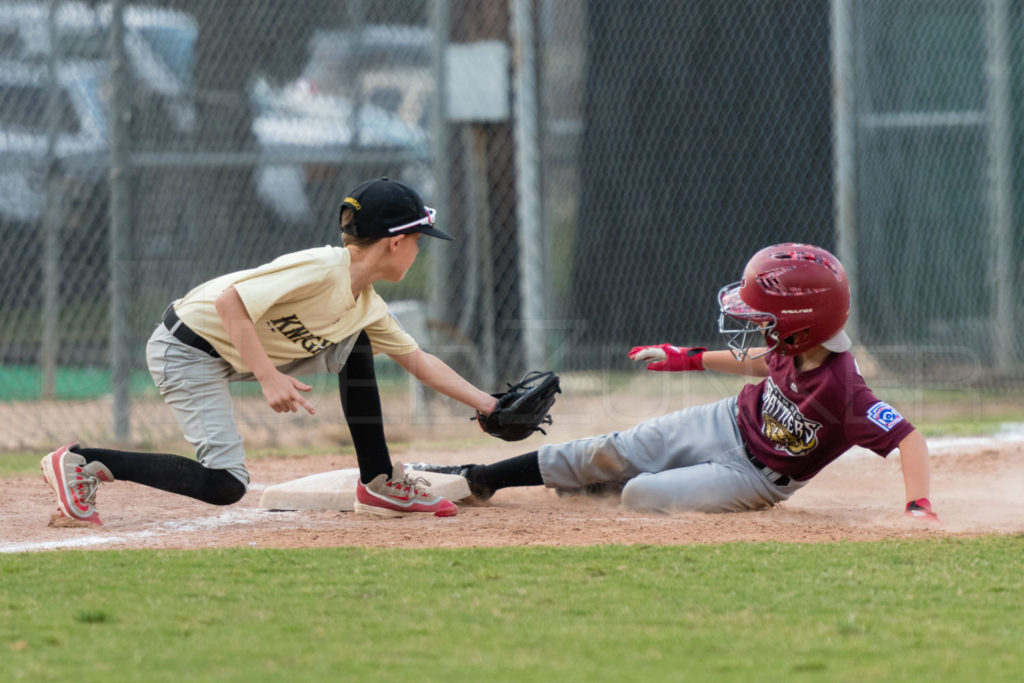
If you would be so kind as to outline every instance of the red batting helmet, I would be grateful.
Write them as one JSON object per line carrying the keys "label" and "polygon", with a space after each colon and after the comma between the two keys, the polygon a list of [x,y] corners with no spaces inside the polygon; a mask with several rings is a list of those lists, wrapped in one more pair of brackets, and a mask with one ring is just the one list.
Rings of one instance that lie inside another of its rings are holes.
{"label": "red batting helmet", "polygon": [[[820,344],[833,351],[846,351],[851,345],[843,329],[849,315],[850,291],[845,271],[839,260],[827,250],[811,245],[787,243],[767,247],[757,252],[746,264],[742,280],[722,288],[718,295],[720,311],[719,332],[727,336],[728,346],[738,360],[749,357],[748,350],[761,337],[767,342],[768,348],[784,355],[798,355]],[[798,341],[795,336],[806,331]]]}

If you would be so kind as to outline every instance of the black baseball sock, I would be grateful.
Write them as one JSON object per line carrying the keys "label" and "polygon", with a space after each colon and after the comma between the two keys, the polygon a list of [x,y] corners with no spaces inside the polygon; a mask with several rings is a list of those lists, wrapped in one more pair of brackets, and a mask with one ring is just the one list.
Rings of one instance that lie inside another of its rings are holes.
{"label": "black baseball sock", "polygon": [[158,454],[78,447],[73,451],[83,456],[87,462],[99,461],[109,469],[116,480],[129,481],[165,491],[186,496],[215,505],[229,505],[241,499],[246,491],[243,483],[225,470],[208,469],[195,460],[181,456],[169,454]]}
{"label": "black baseball sock", "polygon": [[538,453],[536,451],[514,457],[488,465],[473,466],[466,475],[469,480],[493,491],[508,487],[544,485],[539,468]]}
{"label": "black baseball sock", "polygon": [[382,411],[378,387],[375,376],[372,348],[367,334],[364,330],[359,336],[344,366],[339,374],[339,389],[343,411],[350,430],[362,482],[368,483],[381,473],[391,478],[393,469],[384,433]]}

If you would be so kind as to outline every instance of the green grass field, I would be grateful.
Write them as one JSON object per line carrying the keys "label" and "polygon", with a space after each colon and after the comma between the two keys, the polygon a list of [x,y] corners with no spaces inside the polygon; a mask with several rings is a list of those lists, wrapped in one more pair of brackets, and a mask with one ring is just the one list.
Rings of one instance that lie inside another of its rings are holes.
{"label": "green grass field", "polygon": [[1024,537],[990,537],[965,540],[821,544],[735,544],[675,547],[621,546],[447,550],[270,550],[63,552],[0,556],[0,681],[159,681],[336,681],[359,680],[469,681],[1020,681],[1024,632]]}
{"label": "green grass field", "polygon": [[[894,542],[818,544],[742,543],[676,546],[513,547],[500,549],[383,550],[354,548],[296,550],[76,551],[0,554],[0,681],[328,681],[409,679],[420,681],[788,681],[1018,681],[1024,661],[1024,535]],[[991,434],[1020,418],[1000,401],[985,402],[985,411],[930,410],[918,426],[927,436]],[[39,453],[0,453],[0,478],[38,472]],[[103,386],[103,378],[69,377],[72,386]],[[253,450],[249,458],[282,453]]]}

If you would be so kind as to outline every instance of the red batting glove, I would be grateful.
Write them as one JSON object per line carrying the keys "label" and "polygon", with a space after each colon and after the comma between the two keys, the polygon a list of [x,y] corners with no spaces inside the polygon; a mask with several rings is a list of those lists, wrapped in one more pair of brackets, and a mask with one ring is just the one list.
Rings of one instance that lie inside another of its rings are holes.
{"label": "red batting glove", "polygon": [[704,371],[702,356],[707,349],[703,347],[680,347],[668,344],[662,344],[653,346],[638,346],[630,350],[628,357],[635,361],[650,361],[646,367],[651,371]]}
{"label": "red batting glove", "polygon": [[921,498],[917,500],[908,502],[906,506],[905,513],[906,516],[929,522],[941,523],[937,515],[932,511],[930,501],[926,498]]}

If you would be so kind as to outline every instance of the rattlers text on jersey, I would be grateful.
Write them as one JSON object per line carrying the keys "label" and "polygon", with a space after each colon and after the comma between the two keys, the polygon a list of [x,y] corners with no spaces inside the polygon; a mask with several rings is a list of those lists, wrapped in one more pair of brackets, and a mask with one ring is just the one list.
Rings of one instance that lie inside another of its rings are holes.
{"label": "rattlers text on jersey", "polygon": [[809,479],[829,463],[853,446],[865,447],[884,457],[898,445],[915,427],[890,406],[876,397],[861,377],[851,352],[832,354],[820,367],[804,372],[797,371],[792,357],[769,353],[766,358],[771,375],[759,384],[748,385],[739,393],[737,420],[741,434],[750,453],[770,468],[799,480]]}

